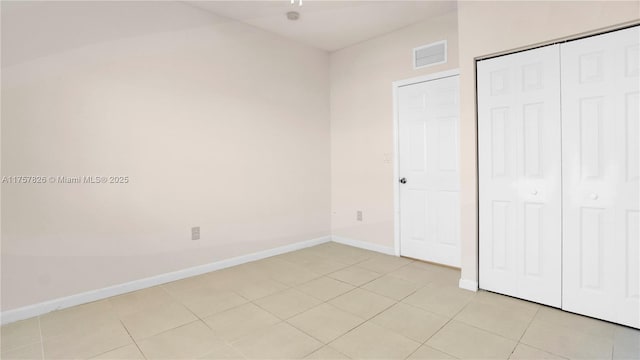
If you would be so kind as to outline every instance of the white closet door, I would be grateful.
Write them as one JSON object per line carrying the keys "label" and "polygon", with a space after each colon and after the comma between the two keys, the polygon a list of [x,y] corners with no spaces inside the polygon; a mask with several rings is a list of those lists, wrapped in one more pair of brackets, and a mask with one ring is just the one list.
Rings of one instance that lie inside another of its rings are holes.
{"label": "white closet door", "polygon": [[399,175],[407,181],[400,185],[400,249],[401,255],[456,267],[460,267],[459,211],[458,130],[459,102],[459,84],[458,75],[401,87],[399,91]]}
{"label": "white closet door", "polygon": [[563,44],[562,51],[563,185],[564,220],[563,232],[563,309],[635,327],[640,327],[640,236],[639,229],[640,219],[639,192],[640,182],[639,129],[640,60],[639,55],[640,27],[627,29]]}
{"label": "white closet door", "polygon": [[559,58],[559,47],[554,45],[477,62],[478,95],[479,199],[479,224],[480,288],[559,307],[561,304],[561,160]]}

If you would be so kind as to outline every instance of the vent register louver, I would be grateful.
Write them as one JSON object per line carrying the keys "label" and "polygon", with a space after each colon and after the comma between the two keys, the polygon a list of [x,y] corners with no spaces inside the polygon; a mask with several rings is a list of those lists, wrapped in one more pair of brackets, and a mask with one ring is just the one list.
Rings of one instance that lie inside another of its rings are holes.
{"label": "vent register louver", "polygon": [[439,64],[447,63],[447,41],[439,41],[430,44],[418,47],[413,49],[413,63],[414,69],[422,68]]}

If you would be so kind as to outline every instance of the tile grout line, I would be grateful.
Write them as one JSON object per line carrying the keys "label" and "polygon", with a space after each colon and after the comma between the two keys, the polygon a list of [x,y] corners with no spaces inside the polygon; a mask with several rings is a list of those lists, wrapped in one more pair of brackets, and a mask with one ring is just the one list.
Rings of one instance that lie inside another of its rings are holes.
{"label": "tile grout line", "polygon": [[[283,321],[308,336],[318,341],[322,346],[305,355],[305,358],[325,347],[330,346],[331,343],[360,327],[379,314],[379,313],[368,319],[360,318],[359,316],[339,308],[329,303],[329,301],[349,293],[357,289],[361,289],[361,286],[367,284],[372,281],[374,281],[385,274],[380,274],[380,277],[377,277],[359,286],[339,279],[334,278],[329,275],[357,265],[372,259],[370,257],[362,260],[338,269],[334,271],[324,274],[320,277],[298,285],[296,287],[324,277],[352,286],[354,287],[348,291],[326,300],[318,299],[299,290],[297,290],[322,302],[320,303],[322,304],[312,307],[312,309],[323,304],[326,304],[357,317],[363,320],[362,322],[337,337],[326,343],[292,324],[288,320],[305,312],[311,309],[308,309],[290,317],[284,320]],[[340,351],[330,347],[330,348],[339,353],[345,355]],[[391,306],[382,310],[382,312],[391,307]],[[370,271],[370,270],[362,268],[365,270]],[[376,273],[378,272],[372,271],[372,272]]]}
{"label": "tile grout line", "polygon": [[535,319],[537,315],[540,310],[540,306],[538,306],[535,313],[534,314],[531,318],[521,335],[517,341],[516,347],[512,350],[509,357],[511,357],[515,351],[518,346],[518,345],[523,344],[521,341],[524,336],[531,325]]}
{"label": "tile grout line", "polygon": [[[325,260],[329,260],[337,262],[343,264],[345,266],[329,272],[323,274],[315,272],[319,276],[300,283],[293,286],[290,286],[270,276],[269,275],[269,279],[273,280],[282,284],[290,288],[296,288],[300,286],[311,282],[319,279],[323,277],[328,277],[334,280],[359,288],[386,275],[387,273],[382,273],[364,268],[361,269],[373,272],[379,274],[380,276],[367,282],[367,283],[358,286],[342,280],[331,277],[330,275],[348,268],[353,267],[373,259],[375,256],[370,256],[368,257],[350,264],[344,263],[338,260],[334,260],[329,256],[325,257],[321,255],[317,255]],[[290,260],[282,259],[273,259],[274,261],[283,262],[300,267],[304,268],[305,267]],[[393,270],[394,271],[409,265],[416,261],[411,261]],[[264,296],[270,296],[272,294]]]}
{"label": "tile grout line", "polygon": [[[289,325],[322,344],[318,349],[314,349],[311,353],[305,355],[307,356],[319,350],[323,347],[329,344],[318,339],[292,324],[288,320],[303,313],[311,309],[309,309],[293,315],[286,319],[282,319],[272,312],[256,303],[255,301],[289,290],[293,290],[319,301],[321,303],[311,308],[319,306],[328,302],[305,293],[296,287],[306,284],[324,277],[329,277],[326,275],[354,266],[354,264],[351,265],[342,263],[342,264],[346,265],[332,272],[324,274],[314,273],[319,276],[304,282],[291,286],[269,275],[268,278],[286,287],[285,289],[254,299],[249,299],[239,294],[237,294],[248,301],[246,304],[250,303],[262,310],[272,315],[280,321],[272,325],[276,325],[283,322]],[[301,267],[300,265],[285,259],[273,259],[276,261],[282,262]],[[241,353],[246,358],[245,354],[239,349],[233,346],[233,344],[223,339],[225,343]],[[210,329],[211,329],[206,323],[205,321],[192,312],[200,320]],[[337,279],[334,280],[354,286],[353,285]],[[251,333],[260,331],[264,328],[256,329]],[[221,312],[222,313],[232,310],[232,308]],[[335,296],[337,297],[343,295],[343,294]],[[169,296],[173,296],[169,292]],[[250,334],[245,334],[244,337]],[[216,315],[214,313],[210,316]],[[361,261],[366,261],[367,259]],[[332,298],[328,300],[334,299]]]}
{"label": "tile grout line", "polygon": [[[253,330],[248,333],[243,335],[233,342],[237,341],[254,333],[257,333],[261,331],[270,326],[274,326],[279,324],[284,323],[290,326],[313,339],[319,342],[321,346],[313,350],[309,353],[305,355],[305,357],[310,355],[321,349],[323,347],[327,345],[326,343],[292,324],[288,320],[327,302],[316,298],[299,290],[294,287],[290,287],[288,288],[263,297],[255,299],[255,300],[259,300],[269,296],[273,295],[289,290],[294,290],[321,302],[320,304],[295,314],[285,319],[280,318],[278,315],[254,302],[254,300],[249,301],[253,305],[273,316],[280,321],[273,324],[269,325],[262,326],[259,328]],[[240,352],[246,358],[245,354],[239,349],[233,346],[230,342],[229,345]],[[309,282],[313,281],[319,278],[314,279],[307,281]],[[301,284],[306,284],[306,282]]]}
{"label": "tile grout line", "polygon": [[545,349],[532,345],[525,343],[518,343],[527,346],[545,353],[547,353],[559,358],[569,360],[570,358],[565,357],[567,356],[557,354]]}
{"label": "tile grout line", "polygon": [[616,327],[613,329],[612,340],[611,357],[611,359],[614,359],[614,356],[616,348],[616,335],[618,331],[618,327]]}
{"label": "tile grout line", "polygon": [[[341,264],[346,266],[344,266],[339,268],[333,271],[323,274],[320,275],[322,276],[326,276],[329,274],[345,269],[361,262],[358,262],[354,264],[347,264],[337,260],[334,260],[329,257],[326,258],[322,258],[321,260],[329,260],[334,261]],[[290,264],[295,265],[299,267],[304,267],[304,266],[294,262],[287,260],[281,260]],[[309,282],[314,280],[315,279],[311,279],[311,280],[301,283],[302,284]],[[308,270],[312,272],[314,271]],[[318,273],[316,272],[316,274],[320,274]]]}
{"label": "tile grout line", "polygon": [[[362,322],[337,337],[326,343],[296,326],[288,321],[289,320],[305,312],[324,304],[334,307],[329,301],[358,289],[369,291],[361,287],[386,275],[385,273],[380,273],[368,269],[362,268],[361,269],[377,273],[379,276],[365,283],[358,286],[342,280],[333,278],[329,275],[357,265],[372,259],[371,257],[370,257],[338,269],[334,271],[324,274],[317,278],[298,284],[290,288],[295,290],[322,302],[320,304],[291,316],[286,319],[280,319],[285,323],[291,326],[306,335],[318,341],[322,346],[305,355],[308,356],[318,351],[322,348],[342,337],[362,326],[383,312],[396,305],[399,301],[380,294],[373,293],[382,296],[395,302],[395,303],[383,309],[368,319],[361,318],[357,315],[351,313],[336,307],[337,309],[358,317],[363,320]],[[319,299],[304,292],[297,289],[297,287],[325,277],[354,287],[353,289],[326,300]],[[258,307],[279,318],[277,315],[264,308],[259,305],[254,303]],[[341,354],[343,353],[330,347]],[[410,264],[411,263],[400,266],[402,267]],[[397,334],[403,337],[405,336],[401,334]],[[383,327],[382,327],[382,329],[389,330]]]}
{"label": "tile grout line", "polygon": [[[394,304],[390,305],[391,306],[386,307],[377,313],[351,329],[334,339],[329,343],[325,344],[328,346],[331,343],[348,334],[361,327],[382,313],[386,311],[392,307],[400,303],[400,300],[393,299],[388,297],[381,294],[376,293],[363,288],[362,287],[388,274],[389,273],[383,273],[378,277],[358,286],[348,283],[348,284],[356,287],[347,292],[336,297],[336,298],[358,289],[365,291],[370,292],[374,294],[394,301]],[[382,328],[388,331],[392,331],[382,326],[372,323],[373,324]],[[402,334],[397,334],[409,340],[413,341],[413,339],[410,339]],[[354,266],[370,259],[366,259],[355,264],[351,266]],[[398,269],[405,266],[409,265],[410,263],[397,268]],[[340,281],[342,280],[334,279]],[[358,315],[352,314],[356,316]],[[343,311],[342,309],[338,308]]]}
{"label": "tile grout line", "polygon": [[[193,315],[195,316],[197,320],[180,325],[174,328],[163,331],[162,333],[193,323],[197,321],[203,323],[206,328],[210,330],[213,335],[224,343],[240,353],[244,359],[247,359],[246,355],[239,349],[233,346],[232,343],[223,338],[216,335],[211,327],[207,323],[204,319],[199,316],[188,307],[177,299],[168,289],[163,288],[164,291],[174,300],[178,302]],[[253,302],[239,294],[238,295],[235,291],[231,291],[235,294],[241,297],[247,301],[247,302],[230,308],[220,312],[206,316],[209,317],[229,311],[250,303],[253,304]],[[207,355],[206,353],[202,356]],[[155,336],[159,334],[153,335]]]}
{"label": "tile grout line", "polygon": [[[243,358],[243,359],[247,359],[247,356],[239,349],[235,347],[234,347],[232,343],[226,339],[218,336],[213,333],[213,329],[207,324],[207,322],[202,319],[199,320],[212,332],[214,336],[218,338],[228,346],[237,351]],[[210,315],[212,316],[216,315],[214,314],[215,315]],[[228,309],[231,310],[233,309]]]}
{"label": "tile grout line", "polygon": [[[342,294],[330,299],[326,301],[322,301],[321,304],[292,316],[287,319],[283,321],[304,333],[305,334],[317,340],[325,346],[328,346],[332,342],[343,336],[354,329],[360,326],[366,322],[370,320],[364,319],[356,315],[341,309],[329,303],[329,301],[355,290],[355,288]],[[310,310],[319,306],[323,305],[325,304],[335,308],[348,314],[355,316],[363,321],[359,323],[355,326],[348,330],[348,331],[325,343],[323,340],[317,338],[310,334],[308,334],[305,330],[301,329],[287,320],[289,320]],[[320,350],[317,349],[311,353]]]}
{"label": "tile grout line", "polygon": [[[521,343],[520,340],[523,337],[526,330],[533,320],[533,317],[529,322],[523,333],[520,337],[521,338],[517,339],[509,338],[499,333],[495,332],[492,330],[486,329],[462,320],[455,320],[465,325],[476,329],[490,334],[496,336],[515,342],[518,344]],[[454,316],[458,316],[459,312],[454,315]],[[525,343],[524,343],[522,344],[529,345]],[[537,312],[539,310],[536,310],[536,314]],[[546,352],[550,352],[545,350],[544,350]]]}
{"label": "tile grout line", "polygon": [[[237,351],[242,355],[243,359],[247,359],[246,355],[239,349],[233,346],[231,342],[224,338],[218,336],[214,333],[212,328],[207,324],[207,322],[202,319],[198,317],[199,321],[201,322],[211,331],[214,336],[223,342],[228,346]],[[234,307],[234,308],[226,310],[222,312],[219,313],[222,313],[236,308],[238,307]],[[213,316],[217,314],[213,314],[209,316]],[[202,356],[207,355],[206,353]],[[247,303],[243,304],[244,305]]]}
{"label": "tile grout line", "polygon": [[324,344],[323,346],[315,350],[308,354],[303,358],[301,359],[307,359],[309,356],[314,354],[318,352],[324,348],[328,347],[332,350],[342,355],[343,355],[349,359],[351,359],[350,357],[334,348],[329,346],[328,344]]}
{"label": "tile grout line", "polygon": [[[199,316],[194,312],[187,306],[178,299],[166,288],[162,287],[163,291],[165,291],[170,297],[181,305],[194,316],[198,319],[196,320],[182,324],[170,329],[168,329],[157,334],[153,335],[154,336],[188,325],[199,321],[208,329],[212,332],[213,336],[214,336],[232,348],[237,351],[246,359],[245,354],[235,347],[229,342],[225,339],[218,336],[214,333],[212,328],[208,325],[204,319]],[[248,302],[241,304],[225,310],[218,313],[209,315],[209,316],[213,316],[217,314],[226,312],[237,308],[246,304],[251,303],[249,300]],[[241,297],[246,300],[248,300],[241,295],[234,292],[233,293]],[[206,353],[201,356],[207,355]],[[143,356],[146,357],[143,352]]]}
{"label": "tile grout line", "polygon": [[[163,288],[164,291],[175,301],[183,307],[193,315],[199,320],[206,324],[204,318],[205,318],[222,313],[232,310],[252,302],[251,300],[234,291],[230,289],[217,289],[222,291],[232,293],[247,301],[245,302],[231,307],[213,314],[208,315],[203,318],[199,316],[180,300],[173,295],[169,290]],[[189,322],[175,327],[174,329],[183,325],[187,324],[192,322]]]}
{"label": "tile grout line", "polygon": [[[556,354],[548,350],[539,348],[535,346],[530,345],[521,341],[524,336],[531,325],[540,311],[545,305],[539,305],[535,313],[532,317],[527,326],[520,337],[517,342],[518,345],[521,344],[525,345],[544,352],[566,359],[565,357],[558,354]],[[511,354],[512,355],[515,350],[515,347]]]}
{"label": "tile grout line", "polygon": [[[346,264],[339,261],[335,261],[345,266],[331,272],[325,273],[314,273],[319,276],[304,282],[291,286],[269,275],[268,278],[278,284],[284,285],[285,289],[280,290],[268,295],[254,299],[244,296],[232,288],[221,288],[221,290],[228,291],[238,296],[246,301],[246,302],[207,316],[207,317],[226,312],[246,304],[252,304],[263,310],[275,315],[254,302],[254,301],[288,290],[294,290],[320,301],[315,307],[325,304],[332,306],[329,302],[336,298],[358,289],[366,291],[388,299],[392,301],[391,305],[385,307],[368,318],[361,318],[363,321],[345,333],[340,335],[326,343],[305,332],[289,322],[290,319],[301,314],[311,309],[308,309],[285,319],[277,319],[299,330],[308,336],[319,341],[323,345],[309,354],[313,353],[330,344],[339,338],[360,327],[366,323],[371,321],[382,313],[395,306],[401,303],[405,305],[415,307],[409,304],[402,303],[402,301],[426,286],[415,282],[419,287],[410,293],[400,299],[392,298],[369,290],[363,287],[369,284],[400,269],[407,267],[415,262],[411,261],[396,268],[388,272],[384,271],[380,272],[361,267],[360,265],[371,260],[375,260],[375,256],[368,256],[368,257],[350,264]],[[350,290],[326,300],[319,299],[298,289],[299,286],[303,285],[322,278],[328,278],[354,287]],[[359,285],[355,285],[342,280],[334,278],[328,275],[350,268],[355,267],[378,275],[374,278]],[[194,312],[174,295],[167,287],[160,285],[161,290],[193,315],[197,320],[185,323],[153,335],[154,336],[176,329],[197,321],[204,323],[207,328],[212,330],[205,320]],[[146,356],[121,319],[119,321],[142,355],[146,360]],[[41,325],[39,315],[38,322],[42,356],[44,359],[44,344]],[[273,259],[276,261],[304,268],[304,266],[282,259]],[[236,348],[229,342],[222,338],[223,342],[244,355],[240,350]],[[330,257],[321,257],[321,260],[331,260]],[[398,335],[413,341],[416,341],[398,333]],[[383,326],[377,325],[388,331],[393,331]],[[128,346],[124,345],[115,349]],[[346,311],[339,308],[337,308],[342,311]],[[336,351],[341,352],[332,348],[330,348]],[[107,352],[114,350],[113,348]],[[425,311],[427,310],[419,309]]]}
{"label": "tile grout line", "polygon": [[[138,344],[136,340],[131,334],[121,319],[119,319],[120,322],[123,327],[129,336],[132,340],[138,350],[145,360],[147,357]],[[110,350],[108,351],[104,353],[106,353],[110,351],[112,351]],[[111,349],[114,350],[116,349]]]}
{"label": "tile grout line", "polygon": [[39,334],[40,340],[41,356],[43,360],[45,359],[44,345],[44,341],[42,333],[41,318],[41,316],[37,316],[38,320],[38,324]]}
{"label": "tile grout line", "polygon": [[[510,338],[506,337],[503,335],[490,330],[479,327],[473,324],[468,323],[464,321],[457,320],[465,325],[487,333],[492,335],[497,336],[510,341],[516,342],[516,345],[512,351],[510,355],[512,355],[518,345],[522,344],[533,348],[550,354],[561,358],[566,359],[565,357],[557,354],[545,349],[530,345],[521,341],[530,325],[534,320],[540,310],[545,305],[542,305],[537,307],[536,311],[532,317],[529,321],[526,328],[517,340]],[[451,320],[455,320],[454,318],[461,312],[462,312],[471,301],[469,301],[462,309],[451,318]],[[519,300],[528,302],[529,301],[518,299]],[[445,353],[447,352],[441,351]]]}
{"label": "tile grout line", "polygon": [[[423,285],[419,288],[415,290],[398,301],[396,305],[398,304],[402,304],[408,306],[412,308],[426,312],[426,313],[435,315],[440,316],[442,315],[440,315],[423,309],[408,303],[404,303],[403,300],[404,300],[411,296],[420,290],[426,287],[426,285],[427,284]],[[427,339],[420,343],[420,345],[412,352],[405,357],[405,359],[407,359],[413,355],[415,353],[423,346],[425,346],[426,342],[434,335],[442,329],[448,322],[448,321],[443,325],[429,337]],[[445,353],[445,354],[450,355],[450,354]],[[429,284],[432,282],[428,282],[430,283],[426,283]]]}
{"label": "tile grout line", "polygon": [[[336,272],[343,270],[350,267],[355,265],[349,265],[332,272],[323,275],[319,278],[313,279],[309,281],[296,286],[304,285],[321,278],[326,277],[333,280],[353,287],[353,288],[343,293],[326,300],[320,299],[317,298],[300,290],[296,289],[298,291],[317,300],[321,301],[321,303],[311,308],[296,314],[282,321],[297,329],[306,335],[320,342],[323,346],[317,349],[306,355],[308,356],[318,351],[323,347],[336,340],[369,320],[365,319],[360,323],[346,332],[326,343],[293,324],[287,321],[310,310],[324,304],[334,307],[334,306],[328,302],[332,300],[341,296],[349,293],[359,288],[359,287],[345,281],[331,277],[329,275]],[[260,308],[272,314],[277,317],[278,316],[261,307]],[[336,307],[338,310],[343,311],[342,309]],[[352,315],[357,316],[348,312],[344,311]],[[260,306],[257,303],[256,306]]]}
{"label": "tile grout line", "polygon": [[[442,315],[431,312],[403,302],[402,301],[433,282],[431,280],[425,284],[416,283],[405,279],[402,280],[418,285],[419,287],[407,295],[400,299],[389,298],[388,296],[371,291],[362,287],[385,276],[389,275],[393,272],[409,266],[416,261],[410,261],[410,262],[390,271],[392,272],[385,272],[379,273],[370,269],[362,268],[362,269],[376,273],[378,273],[380,276],[373,279],[358,286],[338,279],[335,279],[327,275],[324,275],[335,280],[343,282],[355,287],[355,288],[339,296],[346,294],[356,289],[364,290],[391,300],[395,302],[393,305],[385,308],[368,319],[331,341],[332,342],[344,336],[369,322],[382,313],[401,303],[416,309],[439,316]],[[378,325],[372,322],[372,324],[379,326],[385,330],[390,331],[409,340],[413,341],[420,344],[416,349],[407,356],[407,358],[413,354],[429,340],[433,336],[449,323],[454,318],[452,317],[443,325],[430,337],[421,343],[412,339],[407,337],[403,334],[398,333],[383,326]],[[351,266],[356,266],[371,259],[371,258],[355,263]],[[466,307],[467,303],[458,313],[454,314],[454,317]],[[443,351],[444,354],[451,355]],[[329,347],[329,343],[325,345]]]}
{"label": "tile grout line", "polygon": [[[425,346],[430,346],[425,344],[436,335],[445,327],[454,320],[454,318],[464,310],[468,305],[471,301],[471,298],[461,309],[450,317],[449,318],[442,326],[423,342],[422,342],[421,346],[408,356],[407,358],[417,351],[420,347]],[[457,358],[457,357],[442,350],[437,348],[433,348],[447,355]],[[477,293],[472,296],[473,297],[475,297]]]}
{"label": "tile grout line", "polygon": [[[196,314],[187,306],[181,301],[177,298],[167,289],[163,287],[162,286],[163,291],[164,291],[168,294],[171,299],[175,301],[179,304],[189,312],[197,319],[201,321],[203,320]],[[194,321],[179,325],[171,329],[166,330],[162,332],[161,333],[180,327],[186,324],[192,323]]]}

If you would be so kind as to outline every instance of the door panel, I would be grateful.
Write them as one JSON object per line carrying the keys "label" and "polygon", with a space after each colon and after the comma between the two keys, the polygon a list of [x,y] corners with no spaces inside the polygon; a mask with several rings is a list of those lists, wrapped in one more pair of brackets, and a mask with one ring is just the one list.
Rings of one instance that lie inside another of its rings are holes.
{"label": "door panel", "polygon": [[400,184],[400,249],[401,255],[452,266],[460,267],[459,226],[459,182],[458,159],[458,77],[454,76],[401,87],[398,94],[399,114],[399,176],[407,179],[407,184]]}
{"label": "door panel", "polygon": [[511,207],[512,203],[503,201],[493,201],[492,217],[492,232],[493,236],[492,243],[492,270],[497,271],[501,271],[514,272],[514,267],[511,262],[514,258],[507,256],[513,252],[512,246],[513,242],[509,241],[514,235],[510,225],[515,223],[511,218],[512,211]]}
{"label": "door panel", "polygon": [[640,299],[640,271],[638,257],[640,257],[639,238],[640,240],[640,211],[630,211],[628,210],[626,215],[625,244],[627,257],[625,260],[625,271],[626,279],[624,297],[631,299]]}
{"label": "door panel", "polygon": [[480,270],[480,287],[486,289],[558,307],[561,303],[561,219],[560,128],[559,47],[555,45],[477,62],[478,89],[479,202]]}
{"label": "door panel", "polygon": [[524,210],[524,275],[532,277],[541,277],[543,265],[541,256],[543,225],[542,220],[544,208],[544,204],[536,203],[525,203]]}
{"label": "door panel", "polygon": [[638,47],[640,43],[640,27],[627,29],[562,44],[562,116],[563,200],[564,221],[563,228],[563,308],[572,311],[640,328],[640,300],[638,292],[640,254],[638,229],[639,197],[640,184],[638,175],[639,157],[639,107],[638,96],[640,88]]}

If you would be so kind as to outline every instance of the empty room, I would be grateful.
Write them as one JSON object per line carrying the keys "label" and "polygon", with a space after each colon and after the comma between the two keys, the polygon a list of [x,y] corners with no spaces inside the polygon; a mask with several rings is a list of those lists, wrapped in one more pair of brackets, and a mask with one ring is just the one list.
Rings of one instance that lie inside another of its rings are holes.
{"label": "empty room", "polygon": [[315,0],[226,1],[0,1],[0,322],[0,359],[640,359],[640,0],[604,1],[341,1]]}

